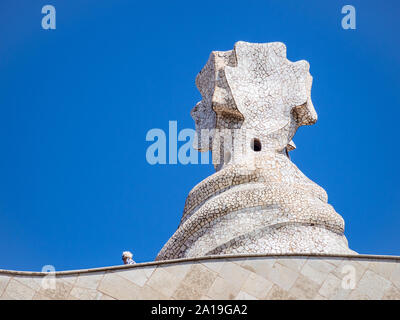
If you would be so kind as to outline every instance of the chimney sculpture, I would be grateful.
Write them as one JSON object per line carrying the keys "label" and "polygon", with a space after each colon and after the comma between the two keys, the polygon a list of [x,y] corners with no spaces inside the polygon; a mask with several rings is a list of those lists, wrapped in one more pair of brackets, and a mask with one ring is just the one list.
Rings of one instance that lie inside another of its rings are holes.
{"label": "chimney sculpture", "polygon": [[311,100],[312,77],[309,72],[309,63],[303,60],[291,63],[286,57],[286,46],[278,42],[260,44],[243,42],[237,42],[231,51],[212,51],[208,61],[196,78],[196,84],[203,98],[191,111],[196,127],[195,148],[201,151],[212,151],[213,162],[217,172],[202,181],[191,190],[187,198],[179,227],[159,253],[156,260],[228,254],[270,254],[309,253],[354,254],[349,248],[344,232],[344,219],[328,204],[325,190],[309,179],[291,161],[288,153],[295,148],[292,138],[300,126],[314,124],[317,120],[317,115]]}

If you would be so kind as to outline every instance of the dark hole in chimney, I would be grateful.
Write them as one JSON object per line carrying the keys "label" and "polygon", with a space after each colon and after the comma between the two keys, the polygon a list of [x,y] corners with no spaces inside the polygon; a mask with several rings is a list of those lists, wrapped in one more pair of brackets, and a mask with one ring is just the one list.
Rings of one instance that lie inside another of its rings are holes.
{"label": "dark hole in chimney", "polygon": [[253,139],[252,139],[251,143],[251,147],[254,151],[258,152],[261,151],[261,143],[259,139],[255,138]]}

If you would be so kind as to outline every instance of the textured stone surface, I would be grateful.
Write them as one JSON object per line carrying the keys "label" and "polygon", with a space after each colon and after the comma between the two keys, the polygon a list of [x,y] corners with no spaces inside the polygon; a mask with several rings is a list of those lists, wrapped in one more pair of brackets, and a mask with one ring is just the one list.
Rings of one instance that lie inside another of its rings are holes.
{"label": "textured stone surface", "polygon": [[[0,271],[0,299],[79,299],[83,300],[136,299],[156,300],[175,299],[244,299],[315,299],[319,300],[332,299],[400,299],[400,257],[354,256],[280,256],[232,256],[191,259],[157,262],[125,266],[56,273],[54,288],[42,288],[44,274],[24,272]],[[354,282],[350,287],[346,284]]]}
{"label": "textured stone surface", "polygon": [[327,201],[327,194],[323,189],[305,176],[290,160],[288,152],[296,148],[292,140],[299,126],[314,124],[318,118],[311,100],[312,77],[309,72],[309,63],[303,60],[292,62],[287,59],[285,44],[277,42],[261,44],[237,42],[233,50],[224,52],[214,51],[196,79],[196,84],[203,98],[191,111],[196,126],[195,147],[201,151],[211,150],[213,163],[217,172],[204,180],[192,189],[187,197],[181,222],[177,230],[159,253],[156,260],[224,254],[273,253],[312,253],[355,254],[349,249],[344,233],[344,220]]}

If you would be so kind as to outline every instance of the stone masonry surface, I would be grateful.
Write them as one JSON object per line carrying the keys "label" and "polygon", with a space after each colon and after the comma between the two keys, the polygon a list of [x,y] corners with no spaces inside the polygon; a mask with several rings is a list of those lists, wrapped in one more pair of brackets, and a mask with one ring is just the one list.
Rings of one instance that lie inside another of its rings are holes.
{"label": "stone masonry surface", "polygon": [[55,287],[45,287],[42,282],[48,280],[43,273],[10,271],[0,270],[0,299],[52,299],[82,299],[86,300],[129,299],[248,299],[400,299],[400,257],[352,255],[230,255],[143,263],[134,265],[62,272],[55,273]]}

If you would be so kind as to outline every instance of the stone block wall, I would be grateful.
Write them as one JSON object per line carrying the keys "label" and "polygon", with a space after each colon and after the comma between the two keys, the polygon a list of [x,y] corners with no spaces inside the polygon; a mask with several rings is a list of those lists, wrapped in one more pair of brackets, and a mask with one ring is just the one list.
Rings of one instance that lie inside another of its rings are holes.
{"label": "stone block wall", "polygon": [[36,272],[24,272],[0,270],[0,299],[158,299],[367,299],[400,299],[400,257],[359,255],[350,256],[330,255],[237,255],[235,256],[221,256],[143,263],[127,266],[118,266],[84,270],[57,272],[54,277]]}

